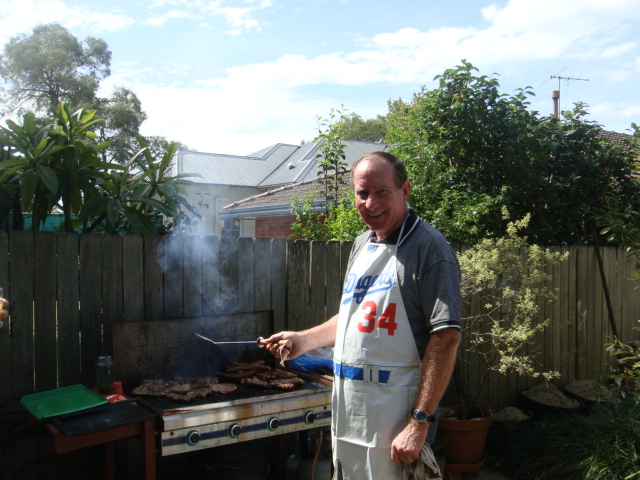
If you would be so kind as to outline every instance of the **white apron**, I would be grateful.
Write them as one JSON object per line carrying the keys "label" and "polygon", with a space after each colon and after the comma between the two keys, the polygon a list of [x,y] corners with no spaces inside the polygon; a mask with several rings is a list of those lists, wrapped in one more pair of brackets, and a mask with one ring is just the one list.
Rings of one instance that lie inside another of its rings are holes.
{"label": "white apron", "polygon": [[332,420],[332,440],[334,465],[343,469],[345,480],[373,480],[400,479],[400,470],[391,459],[391,442],[405,426],[416,395],[421,362],[402,300],[398,283],[396,264],[397,245],[367,243],[357,256],[345,282],[339,316],[334,354],[334,378]]}

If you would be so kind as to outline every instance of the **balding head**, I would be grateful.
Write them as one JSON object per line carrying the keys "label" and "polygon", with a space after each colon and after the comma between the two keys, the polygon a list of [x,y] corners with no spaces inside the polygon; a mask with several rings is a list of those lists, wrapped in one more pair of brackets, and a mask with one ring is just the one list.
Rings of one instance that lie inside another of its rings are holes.
{"label": "balding head", "polygon": [[406,168],[400,159],[394,155],[390,153],[382,151],[375,151],[365,155],[356,161],[353,166],[352,171],[355,171],[359,163],[365,160],[368,160],[374,162],[385,162],[391,164],[393,167],[394,176],[397,187],[401,189],[408,177]]}

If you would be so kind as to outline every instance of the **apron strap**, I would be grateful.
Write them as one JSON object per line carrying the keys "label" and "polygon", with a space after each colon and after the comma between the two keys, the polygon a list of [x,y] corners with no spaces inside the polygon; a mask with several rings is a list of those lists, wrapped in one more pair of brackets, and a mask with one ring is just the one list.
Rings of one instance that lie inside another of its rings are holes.
{"label": "apron strap", "polygon": [[334,373],[337,377],[354,381],[361,381],[364,383],[394,385],[417,385],[416,371],[416,367],[382,367],[369,365],[359,366],[344,365],[334,361]]}

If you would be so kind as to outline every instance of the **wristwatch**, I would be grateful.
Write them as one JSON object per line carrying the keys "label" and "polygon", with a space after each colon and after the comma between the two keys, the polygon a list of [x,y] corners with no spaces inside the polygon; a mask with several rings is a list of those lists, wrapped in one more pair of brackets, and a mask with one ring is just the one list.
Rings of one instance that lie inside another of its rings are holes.
{"label": "wristwatch", "polygon": [[434,422],[436,418],[435,417],[424,410],[420,409],[413,408],[410,415],[420,423],[432,423]]}

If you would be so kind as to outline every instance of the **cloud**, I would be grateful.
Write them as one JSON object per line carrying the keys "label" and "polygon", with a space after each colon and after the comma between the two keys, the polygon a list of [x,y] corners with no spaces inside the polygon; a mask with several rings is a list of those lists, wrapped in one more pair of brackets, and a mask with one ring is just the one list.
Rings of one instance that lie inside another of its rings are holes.
{"label": "cloud", "polygon": [[[604,82],[629,83],[640,71],[636,30],[640,14],[636,0],[583,0],[576,2],[511,0],[481,10],[483,22],[459,26],[447,25],[426,30],[403,28],[362,37],[355,43],[339,43],[341,49],[312,56],[287,53],[272,57],[268,61],[240,64],[215,73],[170,59],[159,68],[148,68],[133,64],[113,64],[111,77],[103,82],[105,89],[123,84],[137,93],[149,118],[143,125],[143,134],[162,135],[203,151],[245,154],[277,141],[296,143],[315,136],[316,117],[342,104],[363,116],[368,108],[372,115],[383,113],[386,106],[383,99],[409,95],[432,80],[435,76],[467,59],[487,73],[496,72],[522,81],[524,71],[544,68],[545,77],[563,66],[556,63],[560,60],[589,70],[577,72],[577,76],[596,75]],[[274,6],[270,0],[247,0],[240,2],[221,0],[155,0],[140,16],[147,15],[146,24],[167,29],[167,22],[181,18],[195,21],[192,28],[212,28],[230,35],[260,32],[264,24],[262,15]],[[135,21],[125,16],[110,17],[78,7],[67,7],[59,0],[27,0],[5,3],[0,0],[0,31],[25,31],[39,19],[73,25],[84,17],[105,30],[131,24]],[[637,114],[634,102],[630,100],[624,105],[610,103],[591,110],[593,115]],[[347,95],[359,89],[375,88],[358,100]],[[551,104],[545,95],[541,110]],[[2,23],[10,15],[14,20]]]}
{"label": "cloud", "polygon": [[125,29],[136,21],[128,15],[116,13],[95,12],[86,7],[71,7],[61,0],[19,0],[15,1],[0,1],[0,45],[4,44],[11,38],[20,33],[27,33],[40,24],[53,23],[59,23],[69,29],[81,27],[90,31],[109,32]]}
{"label": "cloud", "polygon": [[147,19],[144,23],[151,26],[156,27],[162,26],[169,21],[173,19],[190,18],[197,19],[197,16],[183,10],[171,10],[166,12],[161,15],[152,17]]}
{"label": "cloud", "polygon": [[[484,69],[509,70],[513,72],[532,62],[562,58],[601,60],[628,56],[638,45],[619,33],[636,14],[628,15],[624,10],[631,10],[636,0],[565,2],[542,0],[534,6],[526,0],[512,0],[502,7],[492,6],[481,11],[486,22],[483,27],[443,27],[422,31],[415,28],[403,28],[393,32],[385,32],[361,40],[356,49],[330,52],[311,57],[302,55],[284,54],[273,60],[227,68],[222,75],[176,84],[176,88],[168,89],[158,81],[143,77],[144,72],[135,72],[139,83],[134,89],[140,97],[149,119],[143,126],[143,131],[182,141],[197,150],[244,154],[278,141],[295,143],[316,136],[315,118],[342,104],[363,115],[361,107],[336,95],[331,88],[376,85],[380,91],[393,92],[397,86],[412,85],[415,91],[435,76],[466,58]],[[219,0],[209,5],[209,14],[224,16],[232,30],[259,28],[249,21],[260,7],[256,3],[232,10]],[[626,70],[611,77],[612,72],[600,71],[599,75],[624,81],[639,65],[639,61],[626,59]],[[610,115],[622,105],[603,105],[592,110],[592,114]],[[550,102],[546,97],[538,101],[545,111]],[[628,103],[623,109],[631,116],[636,110]],[[184,105],[194,106],[186,114]],[[380,106],[378,113],[383,113],[385,104]],[[155,72],[152,78],[165,76]]]}
{"label": "cloud", "polygon": [[226,33],[233,36],[252,30],[260,31],[262,27],[261,21],[257,18],[260,11],[271,7],[273,3],[269,0],[244,0],[241,7],[229,5],[236,3],[223,0],[216,0],[207,2],[188,0],[156,0],[149,7],[153,10],[162,10],[169,6],[169,10],[147,19],[145,23],[152,26],[161,26],[171,19],[190,18],[202,22],[203,17],[221,17],[228,26]]}
{"label": "cloud", "polygon": [[170,140],[177,140],[192,148],[202,151],[245,155],[277,142],[298,144],[303,139],[309,140],[315,136],[315,115],[319,112],[328,112],[332,103],[321,99],[298,101],[287,91],[267,92],[245,89],[240,86],[232,90],[205,88],[163,88],[140,86],[134,89],[141,100],[148,117],[141,130],[144,135],[161,135]]}

